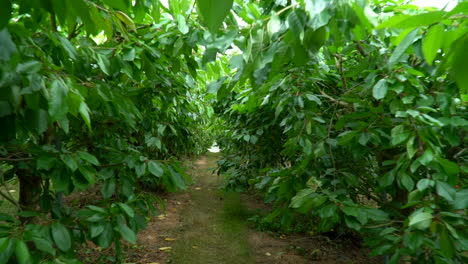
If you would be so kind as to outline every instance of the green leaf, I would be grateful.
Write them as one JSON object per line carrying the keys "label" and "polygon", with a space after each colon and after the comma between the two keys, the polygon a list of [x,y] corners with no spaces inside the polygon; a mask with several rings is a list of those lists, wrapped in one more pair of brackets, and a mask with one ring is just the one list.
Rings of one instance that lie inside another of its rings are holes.
{"label": "green leaf", "polygon": [[125,61],[133,61],[135,60],[136,52],[135,48],[133,48],[129,50],[122,56],[122,59]]}
{"label": "green leaf", "polygon": [[454,246],[453,242],[447,230],[444,225],[439,225],[440,230],[439,235],[439,242],[442,254],[449,259],[452,259],[455,254],[456,250]]}
{"label": "green leaf", "polygon": [[160,163],[156,161],[149,161],[147,165],[148,165],[149,172],[155,176],[160,177],[164,174],[164,171],[160,165]]}
{"label": "green leaf", "polygon": [[393,245],[389,244],[385,244],[375,248],[370,254],[372,256],[381,255],[385,255],[383,254],[388,253],[393,251],[395,250],[390,251],[393,247]]}
{"label": "green leaf", "polygon": [[403,126],[405,125],[398,125],[391,130],[391,139],[392,145],[397,145],[405,141],[410,135],[410,133],[408,132],[404,132],[405,127]]}
{"label": "green leaf", "polygon": [[419,191],[423,191],[429,187],[432,186],[430,187],[434,186],[434,181],[430,179],[421,179],[417,184],[417,188]]}
{"label": "green leaf", "polygon": [[128,1],[126,0],[104,0],[105,3],[109,6],[115,9],[118,9],[126,11],[128,8]]}
{"label": "green leaf", "polygon": [[94,165],[99,165],[99,162],[95,156],[87,152],[82,151],[78,151],[77,154],[81,159],[85,160]]}
{"label": "green leaf", "polygon": [[325,0],[308,0],[306,1],[305,2],[305,9],[309,15],[310,19],[311,18],[308,24],[313,30],[317,30],[319,28],[324,26],[329,22],[333,15],[333,14],[328,7],[332,2]]}
{"label": "green leaf", "polygon": [[4,238],[0,238],[0,263],[3,264],[7,264],[10,257],[12,255],[15,248],[16,243],[16,239],[15,238],[3,237]]}
{"label": "green leaf", "polygon": [[416,29],[409,33],[395,49],[388,61],[387,67],[390,69],[392,68],[394,64],[398,62],[401,57],[405,52],[408,48],[411,45],[418,39],[417,36],[419,31],[420,30]]}
{"label": "green leaf", "polygon": [[120,203],[117,203],[121,210],[127,214],[130,218],[133,218],[135,215],[134,210],[130,207],[127,205],[123,203],[119,202]]}
{"label": "green leaf", "polygon": [[404,243],[404,245],[414,251],[420,247],[423,244],[424,240],[424,235],[420,234],[422,233],[418,231],[414,232],[409,232],[405,234],[403,239]]}
{"label": "green leaf", "polygon": [[440,157],[437,158],[437,159],[443,170],[449,177],[448,182],[454,184],[455,184],[457,176],[460,172],[460,168],[457,164],[457,163],[451,161]]}
{"label": "green leaf", "polygon": [[289,15],[287,19],[289,25],[289,29],[293,32],[296,38],[302,40],[304,32],[305,24],[306,26],[307,17],[304,11],[300,9],[297,9],[292,12]]}
{"label": "green leaf", "polygon": [[429,12],[417,15],[405,15],[407,14],[393,16],[388,20],[380,24],[376,29],[387,28],[412,28],[421,26],[428,25],[441,21],[446,12],[440,11],[432,11],[434,12]]}
{"label": "green leaf", "polygon": [[110,65],[110,63],[107,57],[98,53],[96,53],[96,57],[97,63],[98,65],[101,69],[106,75],[110,75],[110,69],[109,71]]}
{"label": "green leaf", "polygon": [[216,35],[217,30],[222,24],[224,20],[229,13],[233,4],[233,0],[197,0],[196,3],[197,3],[198,11],[203,20],[204,23],[210,31],[212,35]]}
{"label": "green leaf", "polygon": [[[10,58],[12,54],[16,52],[16,47],[13,41],[12,40],[10,35],[7,29],[2,29],[4,30],[0,30],[0,47],[1,45],[0,52],[0,61],[8,61]],[[5,18],[0,12],[0,19],[5,19]],[[5,10],[2,8],[2,12],[3,11],[6,11],[7,7]],[[1,117],[1,112],[0,115]]]}
{"label": "green leaf", "polygon": [[[12,54],[16,52],[16,47],[13,41],[12,40],[10,35],[7,29],[2,29],[4,30],[0,30],[0,47],[1,45],[0,52],[0,61],[8,61],[10,58]],[[4,17],[3,17],[0,12],[0,19],[4,19]],[[4,11],[6,10],[1,10]]]}
{"label": "green leaf", "polygon": [[73,156],[69,154],[63,154],[59,156],[65,164],[73,171],[74,171],[78,168],[78,164],[77,162]]}
{"label": "green leaf", "polygon": [[189,32],[189,28],[186,23],[185,17],[181,14],[178,14],[177,16],[177,20],[178,28],[182,34],[187,34]]}
{"label": "green leaf", "polygon": [[464,189],[462,190],[457,192],[455,196],[455,200],[453,203],[453,205],[454,209],[459,210],[463,210],[467,208],[468,208],[468,189]]}
{"label": "green leaf", "polygon": [[68,111],[68,105],[66,99],[68,93],[68,89],[65,85],[62,80],[54,80],[51,85],[49,91],[49,98],[48,102],[49,106],[49,114],[52,120],[51,121],[61,120],[65,117]]}
{"label": "green leaf", "polygon": [[468,63],[466,63],[468,60],[468,49],[466,48],[468,45],[468,37],[464,37],[466,38],[460,40],[455,43],[452,53],[452,66],[451,70],[455,77],[456,83],[460,90],[460,94],[461,94],[464,101],[468,101],[466,96],[468,93],[468,74],[466,74],[468,71]]}
{"label": "green leaf", "polygon": [[392,171],[388,172],[385,174],[384,175],[379,182],[380,184],[380,186],[384,187],[389,186],[394,182],[395,178],[395,173],[392,169]]}
{"label": "green leaf", "polygon": [[16,71],[20,73],[37,73],[42,67],[42,63],[38,61],[33,60],[31,61],[27,61],[23,63],[21,63],[16,67]]}
{"label": "green leaf", "polygon": [[105,227],[104,223],[102,222],[98,223],[94,223],[89,226],[90,234],[91,238],[94,238],[100,235],[104,231]]}
{"label": "green leaf", "polygon": [[116,11],[115,14],[119,20],[123,22],[123,23],[127,25],[130,30],[136,30],[136,27],[134,22],[128,15],[121,11]]}
{"label": "green leaf", "polygon": [[402,174],[401,175],[400,182],[401,186],[402,186],[409,192],[413,190],[414,186],[414,182],[412,178],[408,174],[404,173]]}
{"label": "green leaf", "polygon": [[311,196],[314,192],[315,191],[309,188],[308,188],[300,191],[292,198],[290,205],[290,207],[294,208],[298,208],[302,206],[303,203],[307,200],[311,198]]}
{"label": "green leaf", "polygon": [[137,176],[137,177],[141,177],[141,176],[145,175],[147,166],[146,163],[142,162],[141,164],[137,164],[135,167],[135,172]]}
{"label": "green leaf", "polygon": [[387,80],[384,78],[385,79],[380,79],[373,87],[373,97],[378,100],[383,99],[387,93],[388,88],[387,84]]}
{"label": "green leaf", "polygon": [[49,170],[56,164],[54,163],[58,160],[55,157],[51,156],[44,156],[46,155],[42,156],[37,159],[36,168],[39,170]]}
{"label": "green leaf", "polygon": [[61,44],[61,48],[63,48],[71,59],[75,61],[77,59],[78,55],[77,51],[76,49],[68,39],[62,36],[61,36],[57,33],[55,36],[58,38]]}
{"label": "green leaf", "polygon": [[183,178],[180,173],[171,168],[169,169],[170,173],[169,176],[174,184],[174,185],[177,189],[174,191],[179,190],[183,190],[187,188],[186,184]]}
{"label": "green leaf", "polygon": [[24,210],[19,212],[18,211],[18,216],[23,217],[35,217],[40,216],[40,213],[36,211],[28,211]]}
{"label": "green leaf", "polygon": [[117,231],[121,234],[123,238],[130,242],[130,243],[135,244],[137,239],[135,232],[128,227],[128,226],[123,223],[119,223],[116,228],[116,232]]}
{"label": "green leaf", "polygon": [[30,253],[28,248],[25,242],[21,240],[17,240],[16,243],[15,251],[17,263],[22,264],[28,264],[32,263],[32,261]]}
{"label": "green leaf", "polygon": [[281,27],[281,20],[278,15],[274,15],[270,17],[270,19],[267,24],[267,31],[270,37],[270,38],[276,33],[280,31]]}
{"label": "green leaf", "polygon": [[406,148],[407,150],[408,158],[411,159],[413,158],[416,153],[416,150],[414,146],[415,137],[413,135],[407,142]]}
{"label": "green leaf", "polygon": [[447,200],[451,202],[454,201],[455,196],[456,192],[455,188],[444,182],[440,181],[436,181],[436,191],[438,195],[443,197]]}
{"label": "green leaf", "polygon": [[[356,207],[353,207],[347,206],[342,208],[343,213],[344,213],[349,216],[352,216],[359,220],[359,222],[367,222],[367,219],[365,213],[363,213],[361,209]],[[361,218],[365,218],[364,220]]]}
{"label": "green leaf", "polygon": [[104,227],[104,229],[98,238],[97,242],[98,246],[105,248],[109,247],[111,244],[113,240],[114,236],[114,234],[111,223],[106,223]]}
{"label": "green leaf", "polygon": [[52,246],[52,243],[47,240],[40,237],[35,237],[37,236],[33,237],[33,241],[36,247],[40,250],[48,253],[54,256],[55,256],[56,253]]}
{"label": "green leaf", "polygon": [[80,115],[85,122],[85,123],[90,131],[91,129],[91,121],[89,113],[90,113],[90,110],[85,102],[81,102],[80,104],[79,111]]}
{"label": "green leaf", "polygon": [[423,230],[429,228],[430,225],[432,221],[433,216],[431,213],[425,212],[418,212],[413,215],[409,217],[410,223],[409,221],[409,226],[418,229]]}
{"label": "green leaf", "polygon": [[429,29],[424,38],[422,44],[422,50],[427,63],[431,66],[433,62],[439,49],[442,47],[444,39],[443,35],[444,33],[444,26],[440,24],[436,24]]}
{"label": "green leaf", "polygon": [[85,178],[87,180],[89,184],[93,184],[95,181],[95,174],[96,174],[93,168],[91,167],[83,166],[81,166],[78,168],[80,172]]}
{"label": "green leaf", "polygon": [[431,149],[427,149],[422,156],[418,158],[418,160],[422,165],[426,165],[430,163],[434,158],[434,157],[433,153]]}
{"label": "green leaf", "polygon": [[159,23],[160,17],[161,16],[160,9],[160,0],[150,0],[152,4],[151,12],[151,16],[153,17],[155,23]]}
{"label": "green leaf", "polygon": [[51,227],[51,231],[53,240],[54,240],[55,244],[60,250],[65,252],[69,250],[71,247],[71,238],[69,233],[67,229],[61,224],[57,222],[54,222]]}
{"label": "green leaf", "polygon": [[333,204],[329,204],[322,207],[318,210],[318,213],[321,218],[328,218],[333,216],[334,215],[335,215],[337,208],[337,206]]}
{"label": "green leaf", "polygon": [[108,199],[109,198],[113,195],[115,191],[116,183],[115,178],[111,178],[107,180],[106,180],[102,186],[101,189],[101,193],[104,199]]}

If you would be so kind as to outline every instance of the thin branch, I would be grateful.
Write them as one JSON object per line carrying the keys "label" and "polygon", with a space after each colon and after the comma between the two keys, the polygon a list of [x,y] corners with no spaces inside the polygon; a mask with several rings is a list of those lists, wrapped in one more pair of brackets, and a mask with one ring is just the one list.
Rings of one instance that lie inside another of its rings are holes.
{"label": "thin branch", "polygon": [[330,96],[324,92],[325,91],[320,90],[320,93],[325,97],[331,101],[338,104],[345,106],[349,106],[350,105],[346,102],[338,100]]}
{"label": "thin branch", "polygon": [[[273,15],[276,15],[277,16],[290,9],[293,8],[299,4],[297,3],[293,3],[295,4],[292,4],[282,9]],[[264,19],[263,20],[265,21],[271,19],[272,16],[270,16]]]}
{"label": "thin branch", "polygon": [[356,47],[358,51],[363,57],[367,57],[368,55],[364,50],[364,49],[360,43],[361,42],[355,41],[356,45]]}
{"label": "thin branch", "polygon": [[117,163],[115,164],[108,164],[100,165],[100,167],[104,168],[108,167],[119,166],[125,164],[123,163]]}
{"label": "thin branch", "polygon": [[341,56],[337,54],[333,54],[334,58],[335,56],[336,66],[338,67],[340,74],[341,79],[342,81],[342,85],[346,92],[347,88],[347,83],[346,78],[342,75],[344,74],[343,67],[343,60],[342,56]]}
{"label": "thin branch", "polygon": [[76,37],[80,33],[80,29],[84,26],[84,24],[80,24],[78,27],[78,24],[75,24],[73,29],[69,34],[67,38],[69,40],[70,40]]}
{"label": "thin branch", "polygon": [[0,196],[1,196],[8,201],[14,205],[19,209],[21,208],[19,204],[16,202],[18,201],[16,201],[9,196],[4,193],[2,193],[4,192],[0,190]]}
{"label": "thin branch", "polygon": [[52,11],[50,14],[51,23],[52,31],[53,32],[57,32],[57,24],[55,16],[55,12]]}
{"label": "thin branch", "polygon": [[20,161],[29,161],[34,159],[32,158],[0,158],[0,161],[15,161],[13,162]]}

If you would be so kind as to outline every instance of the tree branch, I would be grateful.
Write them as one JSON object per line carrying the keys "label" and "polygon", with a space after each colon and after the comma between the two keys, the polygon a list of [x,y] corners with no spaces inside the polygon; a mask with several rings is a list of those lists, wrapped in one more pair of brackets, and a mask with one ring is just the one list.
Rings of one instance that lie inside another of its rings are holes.
{"label": "tree branch", "polygon": [[57,24],[55,16],[55,12],[52,11],[50,14],[51,24],[52,32],[57,32]]}

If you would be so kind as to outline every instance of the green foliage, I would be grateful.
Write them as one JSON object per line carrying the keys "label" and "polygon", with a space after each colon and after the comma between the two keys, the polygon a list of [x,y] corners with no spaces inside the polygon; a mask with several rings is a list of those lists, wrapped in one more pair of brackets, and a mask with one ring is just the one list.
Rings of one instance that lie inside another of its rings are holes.
{"label": "green foliage", "polygon": [[201,17],[211,33],[215,36],[217,31],[223,22],[223,21],[229,13],[233,4],[233,0],[200,0],[196,1]]}
{"label": "green foliage", "polygon": [[[190,1],[172,1],[170,10],[155,1],[142,1],[74,0],[67,1],[2,1],[0,15],[0,127],[0,184],[15,177],[19,183],[21,192],[19,201],[11,200],[18,208],[18,216],[6,216],[0,222],[0,263],[40,263],[77,263],[75,249],[87,239],[104,248],[115,245],[117,256],[116,262],[122,261],[121,238],[135,244],[137,232],[146,226],[146,218],[155,213],[155,204],[161,202],[141,190],[149,187],[171,191],[184,190],[190,181],[177,159],[204,152],[212,142],[210,132],[203,130],[211,123],[211,108],[204,103],[198,81],[197,43],[205,38],[197,22],[191,18]],[[85,199],[76,209],[62,197],[79,191],[90,192],[99,190],[91,201]]]}
{"label": "green foliage", "polygon": [[228,174],[228,188],[236,190],[253,189],[264,194],[265,200],[274,203],[275,209],[262,221],[279,223],[286,231],[304,217],[314,221],[309,230],[318,232],[355,230],[361,233],[373,250],[373,255],[388,255],[390,264],[404,260],[414,263],[466,263],[467,239],[466,199],[461,198],[467,192],[466,117],[466,71],[460,60],[466,60],[464,45],[468,36],[466,3],[461,3],[451,11],[419,10],[413,6],[400,7],[389,1],[304,1],[291,5],[281,1],[266,1],[259,4],[235,2],[241,6],[232,8],[249,27],[240,27],[239,37],[226,41],[225,46],[235,44],[243,53],[231,59],[230,69],[218,60],[220,76],[227,75],[212,84],[216,111],[221,117],[222,132],[217,140],[223,150],[224,157],[219,163],[219,171]]}

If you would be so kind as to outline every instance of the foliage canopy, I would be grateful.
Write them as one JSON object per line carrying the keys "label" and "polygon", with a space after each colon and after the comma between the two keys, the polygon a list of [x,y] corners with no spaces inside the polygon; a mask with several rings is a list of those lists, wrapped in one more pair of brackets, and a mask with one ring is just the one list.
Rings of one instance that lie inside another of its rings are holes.
{"label": "foliage canopy", "polygon": [[[0,214],[0,263],[80,263],[76,255],[76,245],[91,241],[103,248],[113,246],[117,252],[115,262],[123,261],[121,238],[135,244],[137,233],[155,211],[155,198],[143,190],[153,188],[175,191],[185,189],[190,180],[177,160],[186,156],[201,153],[210,145],[215,133],[224,155],[218,170],[228,176],[228,190],[254,189],[276,208],[262,221],[290,231],[304,219],[314,224],[306,227],[310,231],[359,232],[373,249],[372,255],[386,255],[390,264],[403,260],[415,263],[463,263],[467,262],[468,240],[466,210],[468,206],[466,108],[468,84],[468,2],[461,0],[453,10],[421,9],[404,1],[326,0],[269,1],[214,0],[170,0],[168,6],[157,0],[17,0],[2,0],[0,8],[0,181],[5,186],[16,180],[21,188],[18,201],[2,188],[0,195],[15,206],[19,213]],[[97,197],[74,207],[66,200],[78,191],[86,191]]]}

